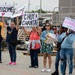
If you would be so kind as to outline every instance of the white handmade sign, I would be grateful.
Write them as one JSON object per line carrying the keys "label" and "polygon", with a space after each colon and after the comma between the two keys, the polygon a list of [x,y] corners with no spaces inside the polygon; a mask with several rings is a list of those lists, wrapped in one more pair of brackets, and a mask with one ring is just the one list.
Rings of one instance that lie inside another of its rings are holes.
{"label": "white handmade sign", "polygon": [[74,31],[75,31],[75,20],[70,18],[66,17],[63,23],[63,27],[65,27]]}
{"label": "white handmade sign", "polygon": [[30,27],[35,26],[35,27],[39,25],[39,17],[38,13],[25,13],[22,18],[21,26],[23,26]]}
{"label": "white handmade sign", "polygon": [[46,38],[45,43],[50,44],[54,43],[52,42],[57,42],[57,39],[55,34],[49,33],[46,35],[49,37]]}
{"label": "white handmade sign", "polygon": [[0,16],[4,15],[2,16],[7,17],[11,17],[13,13],[14,9],[13,6],[9,5],[0,5]]}
{"label": "white handmade sign", "polygon": [[20,8],[16,11],[15,12],[11,18],[14,18],[15,17],[24,15],[25,11],[25,6],[24,6]]}

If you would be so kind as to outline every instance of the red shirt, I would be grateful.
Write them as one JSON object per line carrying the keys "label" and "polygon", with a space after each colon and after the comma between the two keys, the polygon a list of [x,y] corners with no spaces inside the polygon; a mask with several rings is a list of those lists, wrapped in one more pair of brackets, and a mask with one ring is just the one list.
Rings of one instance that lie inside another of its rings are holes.
{"label": "red shirt", "polygon": [[[33,40],[40,40],[40,36],[39,36],[38,32],[31,32],[30,37],[31,42]],[[40,48],[40,43],[36,42],[35,45],[34,49],[32,49],[32,42],[30,45],[30,49],[35,50]]]}

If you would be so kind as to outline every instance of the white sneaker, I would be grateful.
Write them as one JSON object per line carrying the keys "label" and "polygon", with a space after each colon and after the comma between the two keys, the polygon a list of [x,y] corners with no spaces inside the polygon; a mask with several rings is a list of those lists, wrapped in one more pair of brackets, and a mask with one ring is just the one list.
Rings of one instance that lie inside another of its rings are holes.
{"label": "white sneaker", "polygon": [[46,72],[46,69],[42,69],[41,72]]}
{"label": "white sneaker", "polygon": [[51,72],[51,69],[49,69],[45,71],[50,72]]}

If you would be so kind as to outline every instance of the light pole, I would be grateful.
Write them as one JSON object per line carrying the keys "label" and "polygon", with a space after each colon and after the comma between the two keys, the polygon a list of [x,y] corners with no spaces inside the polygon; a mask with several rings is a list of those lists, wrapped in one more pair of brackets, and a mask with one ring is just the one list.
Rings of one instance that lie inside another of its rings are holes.
{"label": "light pole", "polygon": [[7,3],[8,2],[5,2],[5,6]]}
{"label": "light pole", "polygon": [[39,5],[36,6],[36,12],[38,9]]}
{"label": "light pole", "polygon": [[54,18],[55,10],[58,9],[59,11],[59,20],[60,18],[60,10],[63,10],[59,7],[55,7],[53,10],[53,13],[52,24],[54,24]]}
{"label": "light pole", "polygon": [[40,0],[40,13],[41,15],[42,5],[42,0]]}
{"label": "light pole", "polygon": [[17,2],[16,4],[14,0],[13,3],[13,10],[14,8],[13,13],[15,13],[16,7],[15,9],[15,5],[17,5]]}
{"label": "light pole", "polygon": [[70,13],[72,13],[72,7],[71,9],[72,5],[72,0],[70,0]]}
{"label": "light pole", "polygon": [[28,12],[30,12],[30,0],[28,0]]}

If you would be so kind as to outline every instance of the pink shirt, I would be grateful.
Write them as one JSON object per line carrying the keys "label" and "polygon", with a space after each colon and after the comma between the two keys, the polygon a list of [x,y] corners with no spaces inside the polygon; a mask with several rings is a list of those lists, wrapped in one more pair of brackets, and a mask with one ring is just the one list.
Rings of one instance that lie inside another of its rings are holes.
{"label": "pink shirt", "polygon": [[[30,37],[30,41],[40,41],[40,37],[38,33],[39,32],[31,32]],[[30,49],[36,50],[36,49],[40,48],[40,43],[39,42],[35,42],[35,45],[33,49],[32,47],[32,43],[30,43]]]}

